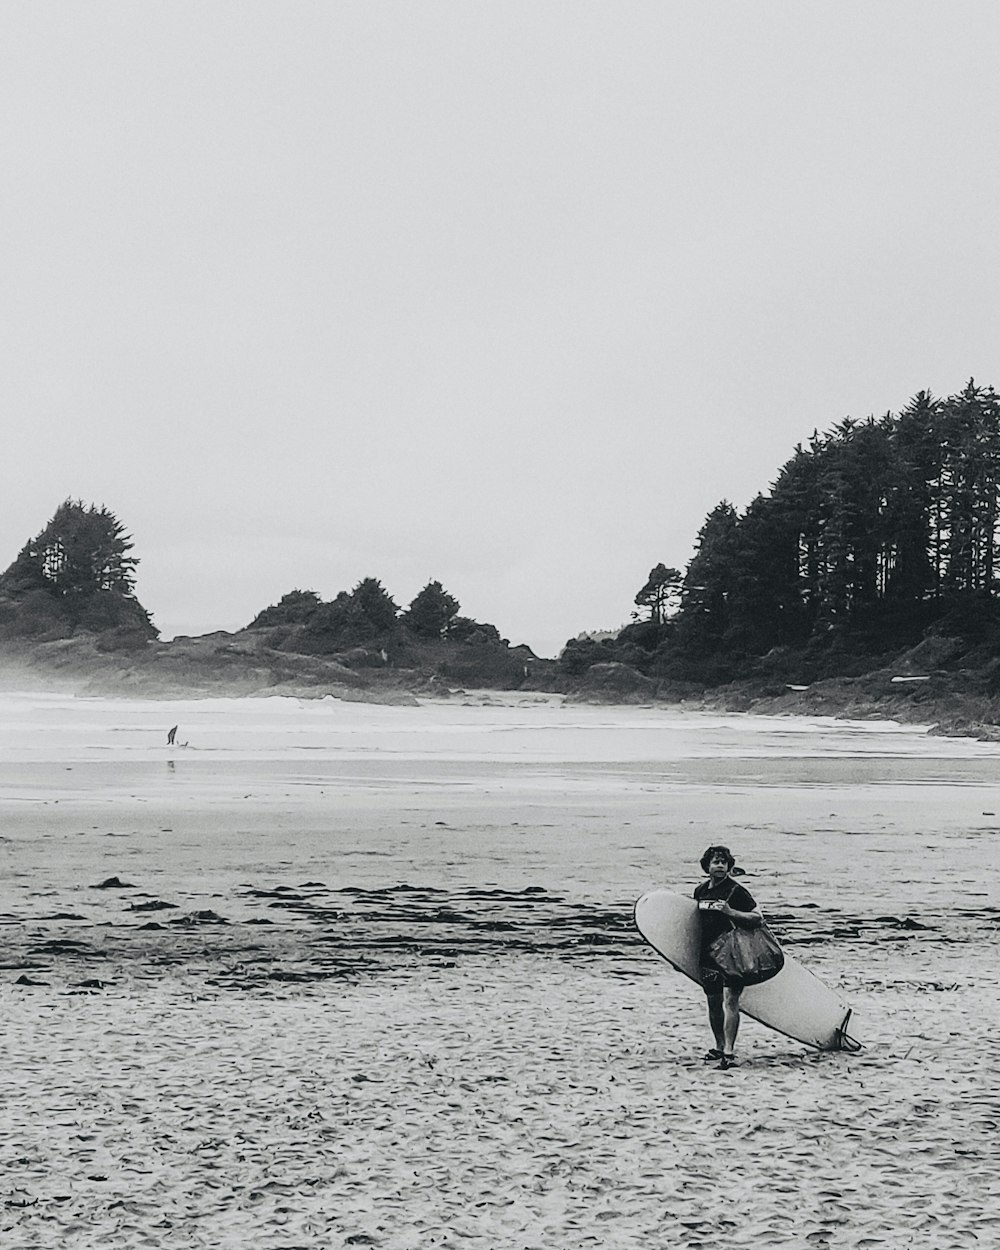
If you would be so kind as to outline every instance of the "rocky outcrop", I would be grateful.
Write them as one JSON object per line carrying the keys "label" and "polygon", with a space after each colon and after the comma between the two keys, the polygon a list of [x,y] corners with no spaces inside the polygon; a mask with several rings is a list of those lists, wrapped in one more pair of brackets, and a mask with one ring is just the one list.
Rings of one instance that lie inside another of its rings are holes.
{"label": "rocky outcrop", "polygon": [[602,662],[591,666],[579,680],[577,686],[568,696],[570,701],[627,703],[650,702],[656,697],[656,684],[630,665],[618,662]]}
{"label": "rocky outcrop", "polygon": [[317,698],[329,695],[349,701],[413,705],[417,694],[446,694],[450,685],[489,689],[518,689],[530,671],[537,682],[540,663],[527,648],[511,647],[501,640],[478,636],[467,642],[409,640],[392,656],[380,647],[354,648],[335,655],[301,654],[275,645],[272,630],[247,630],[231,633],[221,631],[197,637],[179,637],[169,642],[151,641],[114,650],[107,645],[107,636],[82,633],[59,640],[0,642],[0,684],[10,688],[56,688],[80,694],[130,696],[153,698],[282,695]]}

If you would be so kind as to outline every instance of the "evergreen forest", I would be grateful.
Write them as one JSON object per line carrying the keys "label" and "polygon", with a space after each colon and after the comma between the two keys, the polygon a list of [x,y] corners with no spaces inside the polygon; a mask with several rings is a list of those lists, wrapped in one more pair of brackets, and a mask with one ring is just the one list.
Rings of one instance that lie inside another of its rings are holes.
{"label": "evergreen forest", "polygon": [[970,382],[960,393],[943,400],[921,390],[900,413],[843,422],[797,446],[770,486],[740,512],[724,499],[710,511],[698,534],[692,559],[683,573],[659,564],[636,596],[634,622],[609,641],[572,640],[560,661],[565,672],[580,673],[601,660],[626,661],[647,674],[717,684],[759,669],[761,660],[793,656],[796,671],[827,675],[862,669],[868,658],[917,643],[929,631],[960,635],[991,630],[998,618],[998,536],[1000,477],[1000,401],[993,389]]}

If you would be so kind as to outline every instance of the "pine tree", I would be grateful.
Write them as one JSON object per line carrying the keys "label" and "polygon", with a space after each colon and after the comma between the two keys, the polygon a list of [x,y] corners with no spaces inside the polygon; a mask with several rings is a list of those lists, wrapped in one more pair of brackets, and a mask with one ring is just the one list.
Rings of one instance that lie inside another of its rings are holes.
{"label": "pine tree", "polygon": [[680,644],[704,650],[720,646],[733,625],[732,602],[739,572],[738,535],[739,520],[733,506],[724,499],[709,513],[697,537],[695,554],[689,564],[683,579],[682,604],[683,629],[679,638]]}
{"label": "pine tree", "polygon": [[452,622],[460,610],[460,605],[457,599],[446,592],[439,581],[430,581],[418,594],[410,604],[403,618],[408,630],[419,636],[429,638],[442,638],[447,635]]}
{"label": "pine tree", "polygon": [[915,604],[937,597],[939,592],[941,515],[939,504],[942,467],[942,450],[938,427],[941,405],[928,391],[920,391],[901,412],[889,432],[895,476],[889,486],[888,520],[889,538],[884,594],[888,600],[905,604]]}
{"label": "pine tree", "polygon": [[634,598],[635,605],[648,611],[648,620],[659,627],[666,619],[669,609],[679,594],[682,578],[680,571],[660,563],[652,569],[646,582]]}
{"label": "pine tree", "polygon": [[85,506],[80,500],[66,500],[60,505],[44,529],[22,548],[14,562],[0,577],[0,592],[15,603],[34,602],[31,610],[41,612],[40,604],[48,601],[47,613],[71,632],[76,627],[99,631],[120,626],[151,638],[157,632],[134,594],[136,558],[129,554],[134,545],[124,526],[107,507]]}
{"label": "pine tree", "polygon": [[359,582],[352,592],[352,597],[363,615],[371,624],[375,632],[379,634],[389,631],[396,622],[399,608],[378,579],[368,577]]}
{"label": "pine tree", "polygon": [[312,618],[323,602],[315,591],[294,589],[281,597],[278,603],[265,608],[252,620],[247,628],[253,629],[276,626],[304,624]]}
{"label": "pine tree", "polygon": [[127,597],[133,593],[137,559],[129,555],[133,543],[124,526],[108,508],[92,506],[85,508],[81,501],[66,500],[58,508],[44,529],[23,547],[14,563],[0,578],[0,587],[13,594],[20,589],[43,588],[58,596],[83,596],[105,591]]}
{"label": "pine tree", "polygon": [[942,407],[941,432],[945,451],[942,478],[942,510],[945,516],[942,582],[951,594],[992,593],[996,561],[997,495],[1000,484],[1000,408],[993,388],[980,388],[971,380],[961,393],[946,400]]}

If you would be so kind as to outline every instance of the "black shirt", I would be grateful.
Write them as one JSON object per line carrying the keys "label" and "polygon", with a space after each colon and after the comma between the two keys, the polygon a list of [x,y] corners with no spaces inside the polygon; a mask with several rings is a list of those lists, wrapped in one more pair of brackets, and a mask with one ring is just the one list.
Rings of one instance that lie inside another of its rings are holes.
{"label": "black shirt", "polygon": [[[734,910],[750,912],[756,910],[756,904],[750,892],[727,876],[717,883],[709,879],[696,887],[692,896],[697,900],[719,900],[727,902]],[[700,912],[702,927],[701,948],[704,953],[716,938],[730,929],[732,922],[725,915],[713,910]]]}

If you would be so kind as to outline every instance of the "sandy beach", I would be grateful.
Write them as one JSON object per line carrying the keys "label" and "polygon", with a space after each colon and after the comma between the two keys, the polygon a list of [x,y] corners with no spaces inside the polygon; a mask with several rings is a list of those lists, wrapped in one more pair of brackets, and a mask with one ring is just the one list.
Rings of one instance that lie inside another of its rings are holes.
{"label": "sandy beach", "polygon": [[[997,955],[1000,944],[1000,747],[893,725],[562,705],[557,698],[473,697],[407,708],[278,699],[148,702],[30,695],[0,695],[1,998],[0,1237],[5,1250],[32,1247],[466,1247],[966,1247],[1000,1242]],[[740,1067],[720,1073],[700,1060],[709,1039],[700,992],[641,943],[630,922],[633,900],[651,886],[691,891],[707,842],[729,842],[747,869],[747,883],[788,948],[855,1007],[858,1055],[815,1053],[748,1020],[740,1033]]]}

